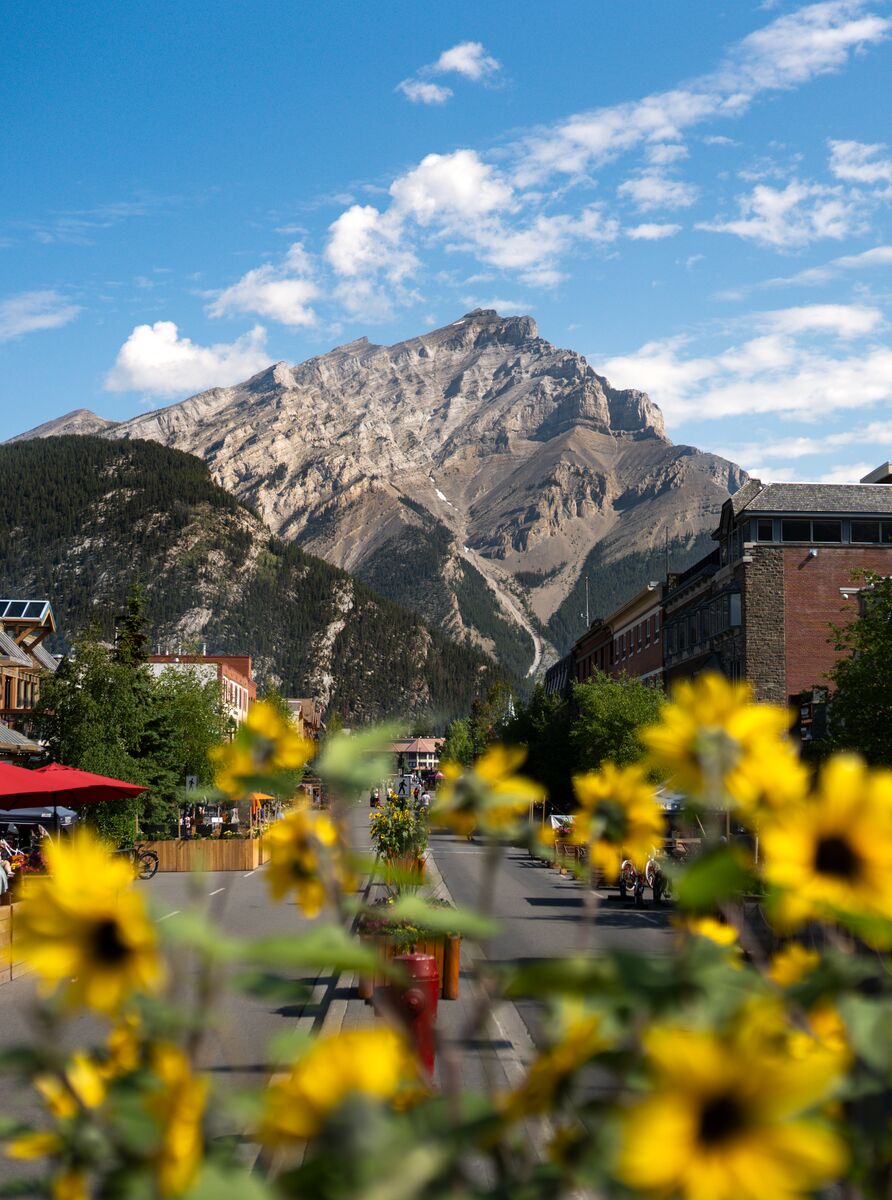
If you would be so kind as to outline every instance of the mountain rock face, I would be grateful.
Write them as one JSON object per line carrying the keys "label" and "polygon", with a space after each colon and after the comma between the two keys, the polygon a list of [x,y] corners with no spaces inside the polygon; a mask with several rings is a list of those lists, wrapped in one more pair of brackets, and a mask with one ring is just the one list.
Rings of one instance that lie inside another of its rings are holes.
{"label": "mountain rock face", "polygon": [[[470,637],[513,669],[531,673],[574,631],[565,606],[586,561],[597,546],[601,571],[632,553],[662,553],[667,542],[674,548],[674,566],[702,533],[715,527],[721,504],[746,476],[733,463],[668,441],[659,409],[641,391],[613,389],[580,355],[545,342],[531,317],[501,318],[494,310],[477,310],[442,328],[387,348],[363,338],[293,367],[280,362],[237,387],[213,389],[174,405],[103,429],[103,437],[151,439],[203,457],[221,486],[252,504],[275,532],[410,605],[455,638]],[[617,602],[607,587],[602,603]]]}
{"label": "mountain rock face", "polygon": [[259,681],[277,686],[287,695],[316,697],[350,723],[421,712],[440,719],[461,713],[500,676],[496,666],[479,649],[458,645],[344,572],[273,536],[257,515],[212,481],[206,464],[194,457],[150,442],[67,436],[0,446],[0,579],[6,596],[49,596],[65,641],[93,623],[109,641],[133,580],[143,583],[153,643],[173,652],[206,644],[209,652],[251,654]]}
{"label": "mountain rock face", "polygon": [[78,435],[103,434],[115,428],[118,423],[106,419],[87,409],[81,408],[44,423],[25,433],[9,439],[10,444],[21,441],[65,435]]}

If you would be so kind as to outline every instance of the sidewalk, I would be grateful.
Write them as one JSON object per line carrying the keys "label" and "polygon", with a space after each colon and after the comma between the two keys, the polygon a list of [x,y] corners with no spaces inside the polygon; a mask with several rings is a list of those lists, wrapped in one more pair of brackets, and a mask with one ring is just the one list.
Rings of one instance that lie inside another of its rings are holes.
{"label": "sidewalk", "polygon": [[[442,1087],[443,1062],[450,1062],[460,1074],[463,1087],[473,1090],[493,1088],[501,1091],[517,1084],[534,1054],[534,1048],[526,1027],[515,1006],[507,1002],[501,1003],[490,1017],[489,1028],[470,1036],[466,1033],[473,1025],[480,990],[471,976],[471,965],[483,956],[473,943],[462,941],[459,999],[439,1001],[437,1019],[438,1049],[434,1082]],[[355,974],[343,973],[329,992],[320,1031],[326,1035],[346,1030],[373,1026],[378,1020],[372,1004],[358,998]],[[426,858],[427,883],[423,891],[429,897],[454,902],[429,849]],[[351,811],[350,832],[356,851],[368,851],[368,809],[359,805]],[[372,900],[383,893],[383,885],[372,883],[367,897]]]}

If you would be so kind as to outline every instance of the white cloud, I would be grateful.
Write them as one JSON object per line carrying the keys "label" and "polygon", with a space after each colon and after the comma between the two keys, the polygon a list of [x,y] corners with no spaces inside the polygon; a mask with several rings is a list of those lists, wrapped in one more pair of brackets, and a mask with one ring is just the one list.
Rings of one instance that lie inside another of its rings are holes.
{"label": "white cloud", "polygon": [[645,155],[648,162],[656,166],[665,166],[689,158],[689,151],[683,143],[677,142],[661,142],[648,147]]}
{"label": "white cloud", "polygon": [[0,301],[0,342],[12,340],[28,333],[60,327],[72,321],[81,311],[81,307],[70,303],[55,289],[25,291]]}
{"label": "white cloud", "polygon": [[739,216],[735,219],[697,223],[697,228],[710,232],[734,234],[739,237],[782,249],[799,247],[824,238],[840,239],[860,228],[861,222],[856,201],[838,188],[792,180],[783,190],[759,184],[748,194],[738,198]]}
{"label": "white cloud", "polygon": [[759,314],[757,321],[778,332],[796,334],[807,332],[829,332],[845,339],[865,336],[884,324],[884,316],[878,308],[856,304],[825,304],[795,307]]}
{"label": "white cloud", "polygon": [[515,176],[522,185],[543,180],[553,173],[578,176],[641,144],[678,141],[683,130],[710,120],[742,116],[761,92],[792,88],[818,75],[843,68],[851,54],[886,39],[892,25],[890,18],[864,12],[862,0],[824,0],[783,16],[749,35],[732,48],[723,64],[715,71],[666,92],[655,93],[638,100],[575,115],[531,135],[523,145]]}
{"label": "white cloud", "polygon": [[876,463],[863,461],[859,463],[840,465],[819,476],[815,482],[830,484],[858,483],[861,479],[876,467]]}
{"label": "white cloud", "polygon": [[467,41],[458,44],[442,52],[436,62],[420,67],[415,76],[401,81],[395,90],[402,92],[411,102],[429,105],[442,105],[454,95],[452,89],[431,80],[432,75],[457,74],[467,80],[478,83],[491,83],[501,72],[501,63],[486,51],[481,42]]}
{"label": "white cloud", "polygon": [[459,44],[441,53],[437,61],[428,69],[435,73],[456,73],[472,81],[477,82],[491,77],[501,70],[501,65],[497,59],[487,53],[481,42],[468,41]]}
{"label": "white cloud", "polygon": [[289,250],[280,266],[266,265],[247,272],[239,281],[217,294],[207,311],[213,318],[235,313],[255,313],[292,327],[307,326],[315,323],[316,315],[310,304],[319,294],[319,287],[306,276],[310,270],[309,259],[301,243],[295,243]]}
{"label": "white cloud", "polygon": [[621,183],[617,190],[619,195],[630,198],[639,211],[650,211],[661,208],[673,209],[691,206],[697,200],[698,190],[696,186],[670,177],[662,172],[656,171],[646,171]]}
{"label": "white cloud", "polygon": [[[853,272],[880,267],[892,266],[892,245],[881,245],[856,254],[839,256],[820,266],[805,269],[790,276],[769,279],[746,290],[774,289],[790,286],[815,286],[832,282],[848,272]],[[737,292],[734,298],[738,298],[743,292]]]}
{"label": "white cloud", "polygon": [[401,92],[413,103],[420,103],[428,105],[441,105],[451,98],[454,93],[451,88],[434,82],[410,78],[402,81],[397,85],[397,90]]}
{"label": "white cloud", "polygon": [[551,216],[539,214],[528,225],[511,229],[497,221],[482,223],[473,233],[473,244],[481,259],[498,267],[519,272],[522,279],[528,283],[550,286],[559,282],[564,277],[554,264],[577,243],[602,244],[613,242],[619,235],[619,224],[615,219],[605,217],[601,206],[593,204],[586,207],[577,218],[564,213]]}
{"label": "white cloud", "polygon": [[625,236],[633,240],[658,240],[673,236],[681,231],[682,225],[667,223],[644,223],[628,228],[624,231]]}
{"label": "white cloud", "polygon": [[330,237],[325,253],[327,259],[338,275],[351,277],[381,272],[392,280],[399,280],[412,271],[417,264],[414,254],[400,245],[401,229],[400,221],[370,205],[353,205],[338,217],[329,227]]}
{"label": "white cloud", "polygon": [[[664,410],[669,421],[775,414],[812,422],[826,419],[833,412],[861,408],[892,400],[892,348],[869,340],[883,322],[878,310],[858,305],[817,305],[751,314],[749,322],[756,335],[712,355],[691,353],[691,342],[677,338],[649,342],[632,354],[608,358],[599,368],[616,386],[643,388]],[[856,344],[839,352],[826,345],[827,333]]]}
{"label": "white cloud", "polygon": [[892,183],[892,158],[876,158],[880,153],[888,148],[883,144],[867,144],[849,140],[830,140],[828,144],[830,148],[830,170],[837,179],[865,184]]}
{"label": "white cloud", "polygon": [[112,391],[141,391],[161,396],[171,396],[198,392],[212,387],[233,385],[255,374],[268,365],[270,360],[265,350],[266,331],[259,325],[233,342],[202,346],[180,336],[176,324],[170,321],[159,321],[151,325],[145,324],[136,326],[118,352],[115,363],[105,380],[105,389]]}
{"label": "white cloud", "polygon": [[704,135],[702,141],[705,145],[724,146],[735,146],[739,144],[733,139],[725,135]]}
{"label": "white cloud", "polygon": [[474,150],[462,149],[446,155],[429,154],[417,166],[395,181],[389,189],[398,212],[411,216],[422,226],[435,221],[453,222],[477,217],[513,205],[512,189],[500,179],[494,168],[482,161]]}

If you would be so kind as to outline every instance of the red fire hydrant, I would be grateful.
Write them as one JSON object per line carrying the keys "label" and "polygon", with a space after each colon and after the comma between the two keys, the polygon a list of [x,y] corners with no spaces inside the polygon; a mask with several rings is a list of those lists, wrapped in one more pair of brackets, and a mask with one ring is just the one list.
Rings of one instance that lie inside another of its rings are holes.
{"label": "red fire hydrant", "polygon": [[394,962],[400,965],[409,977],[409,985],[395,985],[386,989],[389,1004],[403,1022],[414,1045],[422,1066],[430,1075],[433,1071],[435,1060],[435,1029],[440,983],[435,957],[421,952],[395,957]]}

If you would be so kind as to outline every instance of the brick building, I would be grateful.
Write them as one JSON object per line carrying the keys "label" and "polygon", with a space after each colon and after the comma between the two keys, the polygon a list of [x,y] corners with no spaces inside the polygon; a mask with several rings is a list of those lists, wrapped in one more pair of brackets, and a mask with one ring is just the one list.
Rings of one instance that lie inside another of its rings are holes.
{"label": "brick building", "polygon": [[584,681],[596,670],[666,683],[710,669],[751,683],[759,699],[787,705],[791,700],[808,707],[804,695],[825,682],[837,658],[830,625],[845,625],[858,615],[859,572],[892,575],[892,466],[885,464],[859,484],[766,484],[751,478],[722,508],[715,549],[684,572],[670,574],[664,584],[650,584],[608,617],[596,620],[546,678],[550,690],[567,692],[571,680]]}
{"label": "brick building", "polygon": [[219,684],[224,711],[238,725],[245,720],[250,703],[256,699],[256,684],[253,679],[251,655],[218,655],[196,654],[162,655],[150,655],[149,667],[156,675],[170,670],[191,671],[206,680],[216,680]]}
{"label": "brick building", "polygon": [[791,483],[765,485],[753,478],[724,504],[717,533],[718,549],[681,575],[670,577],[665,599],[666,681],[712,667],[732,678],[745,678],[752,684],[759,699],[784,704],[816,685],[826,684],[826,675],[837,660],[830,625],[845,625],[858,614],[859,571],[892,574],[892,488],[885,484],[831,485]]}

